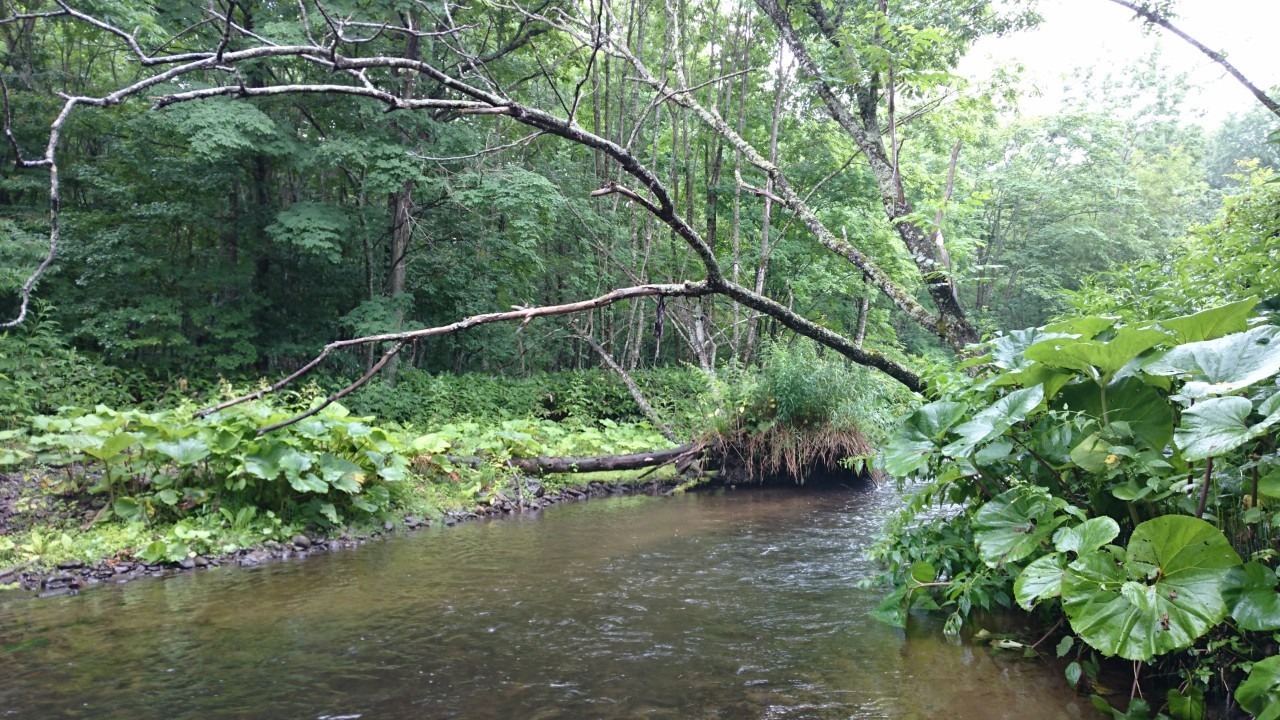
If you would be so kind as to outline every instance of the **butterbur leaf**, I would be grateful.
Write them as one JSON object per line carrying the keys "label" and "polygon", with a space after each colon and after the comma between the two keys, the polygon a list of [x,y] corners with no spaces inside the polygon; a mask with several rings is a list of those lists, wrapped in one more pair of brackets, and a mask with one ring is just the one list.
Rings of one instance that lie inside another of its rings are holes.
{"label": "butterbur leaf", "polygon": [[295,479],[303,472],[311,468],[312,464],[312,458],[308,455],[289,448],[280,454],[277,464],[282,472],[291,480]]}
{"label": "butterbur leaf", "polygon": [[345,475],[331,482],[332,486],[337,489],[349,494],[359,493],[362,487],[351,475]]}
{"label": "butterbur leaf", "polygon": [[132,433],[117,433],[108,437],[98,445],[84,448],[84,452],[104,462],[109,461],[120,455],[127,448],[140,440],[142,436]]}
{"label": "butterbur leaf", "polygon": [[1066,558],[1059,553],[1050,553],[1035,560],[1022,570],[1014,584],[1015,599],[1021,607],[1029,611],[1040,601],[1047,598],[1060,596],[1061,592],[1061,583],[1067,562]]}
{"label": "butterbur leaf", "polygon": [[1205,703],[1202,688],[1192,686],[1186,694],[1175,688],[1170,689],[1167,694],[1168,705],[1170,714],[1177,720],[1205,720]]}
{"label": "butterbur leaf", "polygon": [[1253,631],[1268,631],[1280,629],[1280,595],[1277,591],[1278,578],[1273,570],[1257,562],[1250,562],[1232,569],[1223,584],[1223,595],[1228,605],[1232,617],[1241,629]]}
{"label": "butterbur leaf", "polygon": [[971,419],[955,428],[955,433],[961,437],[943,448],[944,454],[953,457],[965,453],[976,445],[999,437],[1014,424],[1020,422],[1042,402],[1044,395],[1043,388],[1039,385],[1014,391],[996,401],[993,405],[979,412]]}
{"label": "butterbur leaf", "polygon": [[[1138,378],[1130,376],[1111,382],[1105,389],[1106,421],[1112,423],[1127,423],[1133,435],[1143,443],[1156,450],[1163,450],[1172,438],[1174,427],[1173,411],[1169,402],[1155,389]],[[1063,387],[1054,401],[1054,407],[1081,412],[1103,424],[1104,416],[1103,410],[1104,404],[1103,390],[1094,382],[1081,382]]]}
{"label": "butterbur leaf", "polygon": [[1070,451],[1070,459],[1075,465],[1088,472],[1097,474],[1105,472],[1108,467],[1106,460],[1111,456],[1110,445],[1102,438],[1100,433],[1092,433]]}
{"label": "butterbur leaf", "polygon": [[891,475],[899,477],[909,476],[928,462],[929,456],[938,451],[938,442],[950,427],[960,419],[968,408],[967,403],[947,402],[934,402],[921,407],[909,416],[885,448],[883,452],[884,470]]}
{"label": "butterbur leaf", "polygon": [[1247,398],[1232,396],[1202,400],[1182,414],[1181,426],[1175,431],[1174,441],[1182,451],[1185,459],[1191,461],[1222,455],[1240,446],[1251,438],[1251,430],[1247,420],[1252,410],[1252,404]]}
{"label": "butterbur leaf", "polygon": [[1018,370],[1030,366],[1033,362],[1024,358],[1024,352],[1033,345],[1042,341],[1063,338],[1071,338],[1075,336],[1064,332],[1047,332],[1041,328],[1031,328],[1011,331],[994,339],[991,343],[991,365],[1007,370]]}
{"label": "butterbur leaf", "polygon": [[1225,537],[1216,527],[1202,520],[1186,516],[1166,515],[1142,523],[1135,528],[1123,564],[1117,564],[1112,553],[1099,550],[1083,555],[1067,567],[1062,580],[1063,607],[1077,636],[1107,656],[1117,655],[1130,660],[1148,660],[1157,655],[1187,647],[1226,617],[1227,607],[1221,592],[1222,580],[1241,561]]}
{"label": "butterbur leaf", "polygon": [[1052,323],[1041,328],[1046,332],[1059,333],[1070,336],[1077,336],[1081,339],[1088,340],[1093,338],[1100,333],[1115,326],[1118,321],[1118,317],[1102,316],[1084,316]]}
{"label": "butterbur leaf", "polygon": [[308,472],[304,474],[291,474],[287,475],[290,486],[295,490],[302,493],[315,493],[322,494],[327,493],[329,487],[327,483],[319,477],[313,473]]}
{"label": "butterbur leaf", "polygon": [[146,509],[132,497],[121,497],[116,499],[113,505],[113,511],[116,516],[128,522],[134,522],[144,520],[146,516]]}
{"label": "butterbur leaf", "polygon": [[1053,366],[1087,372],[1095,370],[1101,378],[1108,380],[1119,370],[1142,353],[1171,338],[1170,334],[1151,328],[1123,327],[1109,340],[1057,339],[1040,342],[1025,350],[1024,357]]}
{"label": "butterbur leaf", "polygon": [[1000,495],[980,508],[973,522],[973,528],[980,555],[987,565],[994,568],[1008,562],[1015,562],[1028,556],[1045,543],[1055,530],[1067,518],[1056,514],[1065,503],[1044,494],[1015,488]]}
{"label": "butterbur leaf", "polygon": [[1259,479],[1258,488],[1259,495],[1263,495],[1275,498],[1280,498],[1280,467],[1273,470],[1264,477]]}
{"label": "butterbur leaf", "polygon": [[1143,372],[1154,375],[1190,375],[1194,378],[1183,387],[1182,395],[1193,398],[1229,394],[1271,377],[1280,371],[1280,327],[1262,326],[1241,333],[1237,333],[1213,340],[1180,345],[1143,363]]}
{"label": "butterbur leaf", "polygon": [[1188,343],[1215,339],[1233,333],[1242,332],[1247,329],[1247,320],[1258,301],[1257,297],[1236,302],[1188,315],[1159,321],[1160,326],[1173,333],[1178,343]]}
{"label": "butterbur leaf", "polygon": [[1117,537],[1120,530],[1119,526],[1114,519],[1107,516],[1088,519],[1079,525],[1060,529],[1054,537],[1055,548],[1060,552],[1073,552],[1078,555],[1091,552],[1105,546]]}
{"label": "butterbur leaf", "polygon": [[192,465],[207,457],[210,453],[210,446],[195,438],[185,438],[176,442],[161,442],[156,445],[157,450],[175,461],[178,465]]}
{"label": "butterbur leaf", "polygon": [[1280,656],[1272,656],[1254,664],[1247,678],[1236,688],[1235,697],[1241,708],[1255,715],[1258,720],[1277,720],[1280,716]]}
{"label": "butterbur leaf", "polygon": [[352,476],[363,471],[359,465],[343,458],[339,458],[329,453],[325,453],[320,456],[317,466],[321,476],[326,482],[335,486],[344,479],[350,480]]}

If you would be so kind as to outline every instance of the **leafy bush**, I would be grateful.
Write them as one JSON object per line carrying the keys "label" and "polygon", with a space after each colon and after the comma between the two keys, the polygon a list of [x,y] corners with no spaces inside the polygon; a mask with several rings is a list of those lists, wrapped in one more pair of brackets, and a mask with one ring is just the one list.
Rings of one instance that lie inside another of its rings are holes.
{"label": "leafy bush", "polygon": [[1239,194],[1226,198],[1222,211],[1211,223],[1195,229],[1159,260],[1133,264],[1089,278],[1069,299],[1077,314],[1111,314],[1133,322],[1190,313],[1199,308],[1256,297],[1272,312],[1280,308],[1280,212],[1280,188],[1271,169],[1250,170],[1238,177],[1246,184]]}
{"label": "leafy bush", "polygon": [[101,404],[93,411],[69,407],[57,415],[33,418],[35,433],[26,440],[40,462],[66,468],[73,491],[108,495],[105,516],[114,515],[127,522],[173,521],[195,514],[211,514],[227,508],[253,507],[316,524],[338,524],[344,517],[377,514],[391,501],[388,486],[405,480],[410,469],[405,450],[409,441],[403,435],[369,424],[370,418],[352,416],[336,403],[315,416],[281,430],[259,435],[260,429],[290,417],[294,412],[257,400],[199,419],[193,418],[189,408],[153,412],[113,410]]}
{"label": "leafy bush", "polygon": [[743,429],[757,431],[776,426],[807,429],[857,430],[875,444],[885,439],[896,425],[897,419],[912,401],[910,393],[881,374],[853,364],[832,353],[820,354],[814,343],[798,342],[792,344],[772,343],[763,347],[761,365],[758,369],[730,366],[722,372],[717,388],[719,406],[713,413],[716,429],[723,435],[735,434]]}
{"label": "leafy bush", "polygon": [[[945,381],[947,395],[914,411],[884,450],[881,463],[891,475],[926,479],[904,513],[890,525],[888,541],[876,550],[898,585],[877,615],[900,625],[911,608],[951,609],[948,630],[957,631],[971,609],[1013,605],[1064,616],[1085,651],[1175,667],[1202,696],[1181,695],[1178,707],[1203,707],[1203,693],[1210,678],[1241,678],[1270,642],[1252,634],[1280,630],[1276,534],[1280,521],[1280,455],[1276,451],[1280,419],[1280,329],[1250,316],[1258,301],[1252,298],[1190,315],[1127,325],[1112,317],[1083,317],[1001,336],[987,344],[976,379],[957,373]],[[935,506],[954,508],[944,530],[937,522],[917,523],[914,515]],[[1082,664],[1068,672],[1079,680]]]}
{"label": "leafy bush", "polygon": [[127,400],[125,373],[93,361],[66,345],[56,324],[41,313],[17,329],[0,333],[0,428],[17,428],[31,415],[54,412],[63,405],[82,405],[96,402],[121,403]]}
{"label": "leafy bush", "polygon": [[[621,422],[638,422],[645,419],[620,379],[614,374],[599,370],[536,374],[527,378],[480,374],[450,375],[407,370],[401,372],[393,389],[378,379],[351,397],[351,406],[358,412],[376,415],[386,421],[425,427],[461,420],[472,420],[489,423],[519,418],[586,421],[605,419]],[[697,400],[709,389],[706,375],[692,368],[638,370],[632,376],[660,415],[679,427],[688,427],[697,415]]]}

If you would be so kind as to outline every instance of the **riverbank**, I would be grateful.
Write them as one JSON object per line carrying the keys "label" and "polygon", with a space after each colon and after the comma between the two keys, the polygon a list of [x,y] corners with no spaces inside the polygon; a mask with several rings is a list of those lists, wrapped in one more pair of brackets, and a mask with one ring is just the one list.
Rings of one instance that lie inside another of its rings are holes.
{"label": "riverbank", "polygon": [[[102,506],[87,498],[66,499],[43,492],[41,479],[34,475],[0,474],[0,538],[19,546],[50,551],[8,567],[0,567],[0,590],[36,593],[39,598],[72,595],[95,585],[124,583],[141,577],[160,577],[227,566],[250,566],[342,551],[373,541],[438,525],[453,526],[467,521],[538,512],[555,504],[612,496],[668,494],[680,487],[679,479],[670,473],[642,478],[606,481],[589,476],[563,476],[556,479],[554,488],[530,477],[521,479],[511,493],[496,492],[485,502],[448,508],[431,516],[406,507],[391,511],[380,525],[369,523],[322,530],[314,527],[225,552],[195,553],[177,562],[148,562],[138,557],[142,549],[138,541],[166,533],[166,528],[149,528],[130,543],[130,533],[124,533],[123,544],[110,542],[120,528],[103,525],[92,539],[93,526],[82,528],[79,539],[72,533],[78,517],[94,518]],[[57,537],[50,539],[41,534],[42,527]],[[69,546],[61,541],[63,537],[72,539]]]}

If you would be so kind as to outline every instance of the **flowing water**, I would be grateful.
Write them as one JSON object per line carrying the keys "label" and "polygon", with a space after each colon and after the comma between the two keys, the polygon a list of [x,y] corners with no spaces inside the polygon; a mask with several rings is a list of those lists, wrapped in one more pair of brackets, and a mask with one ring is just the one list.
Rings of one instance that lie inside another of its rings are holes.
{"label": "flowing water", "polygon": [[895,501],[892,493],[841,490],[719,491],[671,498],[625,497],[554,507],[534,516],[433,529],[348,551],[252,568],[226,568],[92,589],[77,597],[0,600],[0,718],[236,718],[307,719],[530,718],[1092,718],[1067,689],[1058,669],[1042,661],[996,656],[984,646],[947,642],[936,620],[918,617],[906,634],[867,617],[881,594],[855,585],[875,571],[863,552]]}

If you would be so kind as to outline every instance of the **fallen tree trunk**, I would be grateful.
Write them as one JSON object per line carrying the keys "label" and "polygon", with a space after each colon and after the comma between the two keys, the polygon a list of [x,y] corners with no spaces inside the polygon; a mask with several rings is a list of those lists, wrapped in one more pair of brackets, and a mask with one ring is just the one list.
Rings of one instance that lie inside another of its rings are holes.
{"label": "fallen tree trunk", "polygon": [[[689,443],[675,448],[643,453],[581,457],[559,457],[513,458],[508,461],[508,465],[531,475],[540,475],[552,473],[576,473],[633,470],[660,466],[696,457],[702,454],[706,446],[699,443]],[[448,459],[454,463],[476,467],[483,463],[483,459],[475,457],[452,457]]]}

